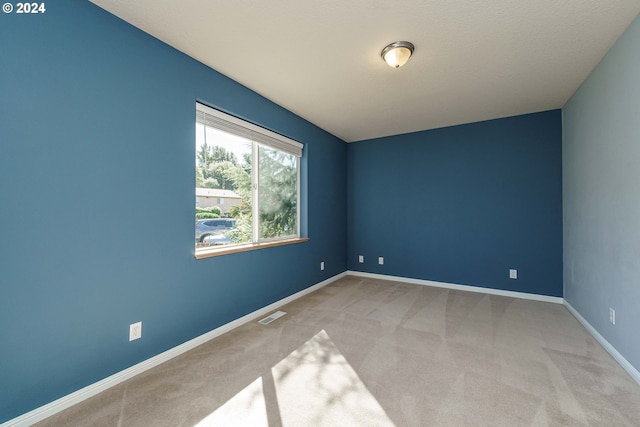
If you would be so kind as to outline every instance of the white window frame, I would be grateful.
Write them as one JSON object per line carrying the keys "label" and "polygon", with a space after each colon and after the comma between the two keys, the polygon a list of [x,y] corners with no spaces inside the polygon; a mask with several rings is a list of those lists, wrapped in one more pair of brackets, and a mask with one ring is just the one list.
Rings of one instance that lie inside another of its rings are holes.
{"label": "white window frame", "polygon": [[[249,245],[260,245],[266,243],[295,240],[304,241],[309,239],[301,239],[300,233],[301,227],[301,189],[300,185],[301,171],[301,161],[304,145],[299,142],[231,115],[222,112],[197,102],[196,107],[196,122],[205,126],[205,133],[207,126],[245,138],[252,142],[252,174],[251,178],[252,188],[252,241]],[[296,228],[295,235],[262,239],[259,232],[260,223],[259,208],[259,154],[258,150],[260,145],[283,152],[294,155],[296,159]],[[219,252],[235,252],[234,248],[247,246],[247,244],[238,244],[234,245],[225,245],[219,249],[198,250],[196,256],[211,254],[215,255]]]}

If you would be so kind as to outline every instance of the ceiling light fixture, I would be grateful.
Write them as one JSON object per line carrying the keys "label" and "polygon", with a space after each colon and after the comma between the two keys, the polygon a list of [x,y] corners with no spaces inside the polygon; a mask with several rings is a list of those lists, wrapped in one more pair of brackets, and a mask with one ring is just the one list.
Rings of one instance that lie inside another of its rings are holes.
{"label": "ceiling light fixture", "polygon": [[394,68],[398,68],[404,65],[408,61],[412,54],[415,48],[413,44],[407,41],[398,41],[388,45],[382,50],[381,55],[382,57],[388,65]]}

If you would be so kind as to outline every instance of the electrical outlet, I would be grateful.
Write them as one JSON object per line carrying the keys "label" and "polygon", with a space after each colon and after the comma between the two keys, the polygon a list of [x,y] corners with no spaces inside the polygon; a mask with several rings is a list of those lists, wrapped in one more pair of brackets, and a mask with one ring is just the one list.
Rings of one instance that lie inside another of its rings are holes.
{"label": "electrical outlet", "polygon": [[142,323],[140,322],[136,322],[138,323],[131,324],[130,327],[129,341],[132,341],[141,338],[142,330]]}
{"label": "electrical outlet", "polygon": [[517,279],[517,270],[515,269],[510,269],[509,272],[509,278],[512,279]]}
{"label": "electrical outlet", "polygon": [[325,268],[325,265],[323,260],[320,264],[320,269],[322,272]]}
{"label": "electrical outlet", "polygon": [[384,263],[384,259],[383,257],[379,257],[378,260],[379,265],[383,265]]}
{"label": "electrical outlet", "polygon": [[359,255],[359,263],[364,263],[364,257],[363,255]]}
{"label": "electrical outlet", "polygon": [[615,325],[616,321],[615,320],[615,310],[613,308],[609,308],[609,319],[611,324]]}

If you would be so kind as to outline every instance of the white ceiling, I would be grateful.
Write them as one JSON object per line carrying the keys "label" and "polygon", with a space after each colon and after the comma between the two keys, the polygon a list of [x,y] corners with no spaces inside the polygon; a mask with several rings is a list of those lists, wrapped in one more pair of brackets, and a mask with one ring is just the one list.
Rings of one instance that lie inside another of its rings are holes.
{"label": "white ceiling", "polygon": [[[561,108],[640,11],[640,0],[304,0],[92,0],[92,2],[348,142],[552,109]],[[383,62],[379,53],[385,45],[399,39],[413,42],[417,49],[408,64],[394,70]]]}

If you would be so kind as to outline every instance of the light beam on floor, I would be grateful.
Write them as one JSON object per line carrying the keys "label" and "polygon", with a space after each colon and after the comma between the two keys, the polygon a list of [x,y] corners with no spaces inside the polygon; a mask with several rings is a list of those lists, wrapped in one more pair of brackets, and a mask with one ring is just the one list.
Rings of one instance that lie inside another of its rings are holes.
{"label": "light beam on floor", "polygon": [[[222,426],[266,426],[277,427],[273,424],[285,426],[311,425],[316,426],[357,425],[376,426],[394,426],[393,422],[332,341],[326,331],[322,330],[272,367],[270,372],[257,379],[235,395],[199,423],[195,427]],[[275,394],[272,393],[271,387],[275,387]]]}

